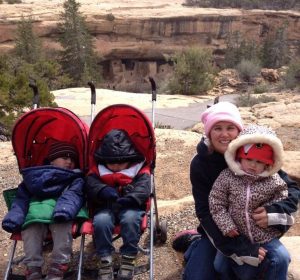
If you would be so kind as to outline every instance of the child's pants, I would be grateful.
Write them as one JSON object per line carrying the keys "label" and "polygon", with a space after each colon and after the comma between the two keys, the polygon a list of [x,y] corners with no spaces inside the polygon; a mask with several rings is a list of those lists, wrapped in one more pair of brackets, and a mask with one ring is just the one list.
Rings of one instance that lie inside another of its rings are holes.
{"label": "child's pants", "polygon": [[[288,267],[291,260],[289,253],[282,243],[276,238],[266,243],[261,245],[261,246],[267,250],[267,254],[263,262],[257,267],[252,266],[247,264],[241,265],[236,264],[233,260],[226,257],[220,253],[217,253],[218,264],[221,263],[220,258],[225,262],[229,260],[230,265],[238,279],[245,280],[257,279],[257,275],[263,275],[264,280],[287,280]],[[228,279],[232,280],[232,276],[229,276],[222,274],[221,279],[224,280]],[[218,269],[218,266],[215,266],[216,270],[223,272]]]}
{"label": "child's pants", "polygon": [[120,253],[126,255],[133,256],[138,253],[138,243],[140,238],[141,232],[141,222],[145,213],[145,211],[134,209],[126,209],[119,212],[118,217],[115,216],[112,210],[106,209],[98,212],[94,217],[93,223],[94,225],[94,237],[96,248],[97,254],[101,257],[110,256],[114,250],[112,243],[112,237],[116,221],[118,218],[121,228],[121,236],[123,240],[123,244],[120,249]]}
{"label": "child's pants", "polygon": [[46,224],[40,223],[36,223],[29,225],[26,229],[21,232],[22,236],[24,250],[25,254],[25,258],[23,262],[26,266],[35,266],[40,267],[44,264],[42,252],[43,242],[48,234],[48,230],[50,230],[53,241],[53,248],[51,258],[52,263],[56,263],[60,264],[69,263],[70,261],[72,250],[72,222],[65,222],[67,223]]}

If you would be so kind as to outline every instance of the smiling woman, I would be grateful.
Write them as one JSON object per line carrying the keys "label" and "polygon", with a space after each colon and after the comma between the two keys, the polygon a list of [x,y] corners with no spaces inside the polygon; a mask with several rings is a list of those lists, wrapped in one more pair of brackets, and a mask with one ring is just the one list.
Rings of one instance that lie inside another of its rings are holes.
{"label": "smiling woman", "polygon": [[[243,264],[245,259],[252,255],[263,260],[267,253],[262,249],[258,243],[252,243],[245,235],[240,235],[234,238],[225,237],[219,229],[212,218],[208,199],[212,186],[219,175],[227,166],[224,155],[231,141],[235,139],[243,128],[243,126],[240,114],[236,106],[228,102],[220,102],[207,109],[202,115],[201,119],[204,125],[205,135],[201,140],[197,147],[197,155],[192,159],[190,170],[190,175],[195,205],[196,214],[200,222],[198,231],[203,237],[192,242],[185,254],[186,265],[183,278],[185,280],[197,280],[198,275],[201,273],[201,279],[217,279],[217,271],[226,274],[231,279],[236,279],[229,263],[229,258],[216,258],[216,248],[226,256],[231,257],[239,264]],[[291,213],[296,212],[297,208],[298,199],[300,192],[296,183],[290,180],[286,173],[281,170],[277,173],[288,185],[289,197],[283,200],[264,207],[259,207],[253,212],[259,211],[253,217],[255,223],[261,227],[276,227],[283,235],[290,227],[281,225],[272,223],[272,216],[277,215],[279,211],[287,219],[291,218]],[[268,268],[267,275],[273,275],[271,270],[276,268],[272,265]]]}

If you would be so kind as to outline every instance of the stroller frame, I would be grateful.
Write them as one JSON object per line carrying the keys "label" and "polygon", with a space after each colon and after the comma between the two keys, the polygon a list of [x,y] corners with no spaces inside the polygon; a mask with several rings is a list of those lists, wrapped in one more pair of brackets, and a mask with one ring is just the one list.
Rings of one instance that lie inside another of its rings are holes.
{"label": "stroller frame", "polygon": [[[95,164],[93,155],[101,140],[111,129],[124,129],[129,135],[136,147],[146,158],[146,164],[150,165],[151,187],[151,192],[147,211],[141,227],[143,231],[148,228],[150,234],[150,238],[149,242],[150,248],[143,248],[139,245],[139,249],[144,255],[149,255],[149,259],[146,264],[135,267],[135,274],[139,274],[150,270],[149,279],[154,280],[153,251],[154,244],[161,243],[165,243],[167,239],[167,225],[166,221],[159,221],[155,188],[154,174],[156,154],[156,143],[154,131],[154,107],[156,99],[156,86],[153,79],[149,77],[152,87],[152,123],[144,113],[135,107],[127,104],[117,104],[109,106],[100,111],[95,118],[93,118],[94,106],[96,102],[95,94],[95,89],[92,83],[90,83],[92,97],[91,122],[88,144],[88,156],[89,168]],[[93,230],[92,221],[90,220],[83,224],[81,233],[82,235],[80,249],[79,271],[77,280],[81,280],[80,276],[83,264],[84,246],[86,234],[93,235]],[[112,239],[114,241],[120,238],[120,233]],[[141,131],[137,132],[136,125]],[[141,142],[146,141],[146,145]],[[139,134],[137,138],[135,134]]]}

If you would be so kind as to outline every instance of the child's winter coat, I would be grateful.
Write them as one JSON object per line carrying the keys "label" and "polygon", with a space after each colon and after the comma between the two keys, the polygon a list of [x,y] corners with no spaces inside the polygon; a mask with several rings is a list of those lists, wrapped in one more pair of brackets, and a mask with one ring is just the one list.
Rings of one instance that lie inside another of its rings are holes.
{"label": "child's winter coat", "polygon": [[[276,136],[272,130],[257,126],[250,126],[240,133],[239,137],[231,142],[225,154],[225,158],[229,168],[222,171],[216,180],[210,193],[209,198],[210,211],[215,222],[225,236],[230,230],[236,230],[240,233],[246,236],[254,243],[264,243],[281,236],[281,232],[274,227],[262,228],[256,225],[252,217],[253,211],[259,207],[268,205],[286,198],[288,193],[286,184],[280,177],[277,172],[282,167],[283,150],[281,141]],[[238,148],[249,143],[265,143],[272,147],[274,155],[274,165],[271,165],[269,169],[258,175],[251,175],[244,172],[241,168],[240,162],[236,160],[236,153]],[[280,218],[280,214],[276,213],[273,218],[277,223]],[[273,222],[269,220],[269,226]]]}
{"label": "child's winter coat", "polygon": [[[92,203],[93,207],[96,211],[102,209],[115,207],[110,201],[106,201],[99,199],[98,194],[106,187],[116,188],[121,198],[122,197],[128,197],[132,198],[139,209],[145,210],[146,205],[145,204],[149,197],[151,191],[150,168],[144,165],[144,158],[134,147],[128,135],[122,130],[115,129],[107,134],[99,148],[95,154],[95,160],[98,164],[98,166],[93,167],[90,171],[86,182],[88,198]],[[107,163],[113,163],[123,162],[129,162],[133,164],[128,168],[114,173],[104,166]]]}
{"label": "child's winter coat", "polygon": [[11,208],[2,221],[2,225],[3,229],[9,232],[18,232],[30,224],[37,222],[43,223],[64,222],[73,220],[80,210],[84,203],[84,196],[83,192],[84,184],[83,174],[79,169],[69,170],[60,168],[48,165],[50,166],[42,166],[26,168],[21,171],[23,178],[23,182],[18,187],[16,198],[14,200]]}

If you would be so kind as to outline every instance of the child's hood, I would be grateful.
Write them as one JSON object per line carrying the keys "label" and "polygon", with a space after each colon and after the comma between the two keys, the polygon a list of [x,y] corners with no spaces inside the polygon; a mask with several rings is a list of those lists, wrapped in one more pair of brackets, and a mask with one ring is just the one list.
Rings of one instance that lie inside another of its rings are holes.
{"label": "child's hood", "polygon": [[273,150],[273,156],[274,164],[269,166],[269,168],[259,175],[262,177],[267,177],[278,172],[282,166],[283,162],[283,147],[282,143],[273,130],[269,128],[264,126],[254,125],[248,125],[244,130],[240,132],[239,136],[229,144],[228,148],[225,153],[225,158],[229,168],[237,175],[245,175],[246,173],[241,169],[241,165],[236,159],[236,153],[240,147],[250,143],[262,143],[267,144],[271,146]]}
{"label": "child's hood", "polygon": [[104,137],[98,149],[95,153],[95,159],[98,164],[112,163],[125,162],[139,162],[144,160],[143,155],[137,151],[135,147],[127,133],[123,130],[119,129],[113,129]]}
{"label": "child's hood", "polygon": [[20,171],[23,177],[23,180],[29,192],[38,197],[42,197],[51,195],[55,196],[58,194],[77,178],[83,177],[83,173],[78,169],[74,170],[69,170],[48,165],[46,166],[41,166],[25,168]]}

